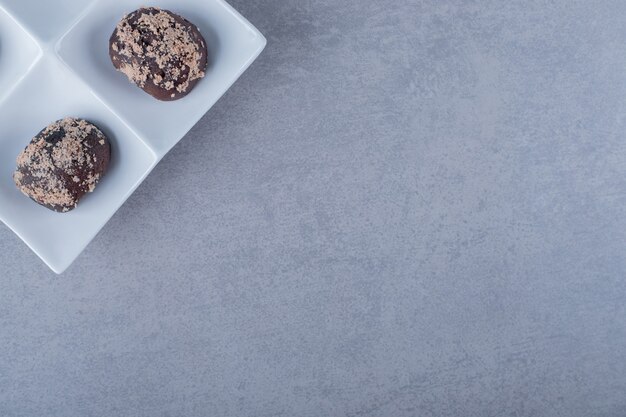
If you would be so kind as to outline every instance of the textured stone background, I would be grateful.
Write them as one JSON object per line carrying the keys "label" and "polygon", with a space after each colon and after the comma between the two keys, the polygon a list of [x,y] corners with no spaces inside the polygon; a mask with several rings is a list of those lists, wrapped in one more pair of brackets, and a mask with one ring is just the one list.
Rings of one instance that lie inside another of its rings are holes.
{"label": "textured stone background", "polygon": [[268,37],[268,47],[259,60],[156,169],[66,274],[56,277],[6,228],[0,227],[0,416],[355,416],[505,416],[624,417],[626,412],[626,8],[624,1],[358,0],[235,0],[231,2]]}

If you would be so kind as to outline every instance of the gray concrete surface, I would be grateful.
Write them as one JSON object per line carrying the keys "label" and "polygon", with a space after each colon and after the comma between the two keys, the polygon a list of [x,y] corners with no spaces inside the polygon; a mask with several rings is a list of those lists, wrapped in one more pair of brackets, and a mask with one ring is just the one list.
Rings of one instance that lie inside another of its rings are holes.
{"label": "gray concrete surface", "polygon": [[1,416],[382,416],[513,416],[626,417],[626,5],[621,1],[521,1],[235,0],[231,2],[269,38],[268,48],[250,70],[165,159],[64,276],[55,276],[6,228],[0,227],[0,410]]}

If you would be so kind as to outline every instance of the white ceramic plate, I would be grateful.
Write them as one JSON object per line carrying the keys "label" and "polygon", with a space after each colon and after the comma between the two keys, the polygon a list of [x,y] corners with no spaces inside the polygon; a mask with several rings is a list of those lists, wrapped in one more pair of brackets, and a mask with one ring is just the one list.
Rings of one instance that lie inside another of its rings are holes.
{"label": "white ceramic plate", "polygon": [[[91,3],[80,0],[0,0],[0,142],[0,219],[10,228],[55,272],[61,273],[69,266],[160,160],[215,103],[260,54],[267,42],[262,34],[223,0],[154,0],[147,3],[143,0],[97,0]],[[111,65],[108,55],[108,40],[116,24],[124,14],[146,5],[161,7],[182,15],[199,27],[208,44],[210,64],[205,77],[188,96],[176,102],[159,102],[133,85]],[[58,214],[38,205],[18,191],[12,180],[16,156],[41,129],[50,123],[66,116],[82,117],[97,124],[112,141],[113,158],[108,172],[94,192],[85,196],[73,212]]]}

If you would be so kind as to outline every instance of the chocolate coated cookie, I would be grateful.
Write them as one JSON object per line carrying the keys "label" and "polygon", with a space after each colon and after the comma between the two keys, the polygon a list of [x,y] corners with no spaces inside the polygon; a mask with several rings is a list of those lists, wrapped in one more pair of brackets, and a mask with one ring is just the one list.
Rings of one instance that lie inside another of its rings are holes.
{"label": "chocolate coated cookie", "polygon": [[177,100],[187,95],[205,74],[208,53],[205,41],[197,27],[182,17],[164,9],[151,7],[139,9],[125,16],[117,25],[109,41],[109,54],[114,67],[126,75],[130,80],[155,98],[165,101]]}
{"label": "chocolate coated cookie", "polygon": [[75,118],[65,118],[50,125],[33,138],[28,146],[18,156],[16,169],[13,178],[18,188],[37,203],[57,212],[67,212],[75,208],[79,200],[87,193],[93,191],[109,165],[111,152],[110,143],[106,136],[94,125],[84,120]]}

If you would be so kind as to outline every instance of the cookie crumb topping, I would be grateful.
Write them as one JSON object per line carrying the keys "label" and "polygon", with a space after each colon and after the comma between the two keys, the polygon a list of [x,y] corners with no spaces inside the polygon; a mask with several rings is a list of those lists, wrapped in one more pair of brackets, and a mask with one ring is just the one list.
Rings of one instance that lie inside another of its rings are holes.
{"label": "cookie crumb topping", "polygon": [[205,68],[202,67],[204,42],[200,41],[194,36],[191,24],[181,24],[176,15],[168,11],[153,7],[138,10],[127,15],[117,25],[111,48],[122,57],[122,62],[118,69],[122,72],[133,82],[142,88],[149,82],[168,91],[173,90],[182,93],[187,91],[191,82],[205,76]]}
{"label": "cookie crumb topping", "polygon": [[82,119],[70,118],[65,118],[50,125],[40,132],[18,156],[17,161],[17,169],[13,176],[16,186],[25,194],[40,204],[50,207],[57,211],[66,212],[76,207],[78,200],[85,192],[92,191],[101,177],[100,173],[90,174],[83,178],[85,172],[92,172],[96,171],[95,162],[95,155],[85,138],[92,136],[103,146],[106,142],[106,138],[102,132],[92,124]]}

